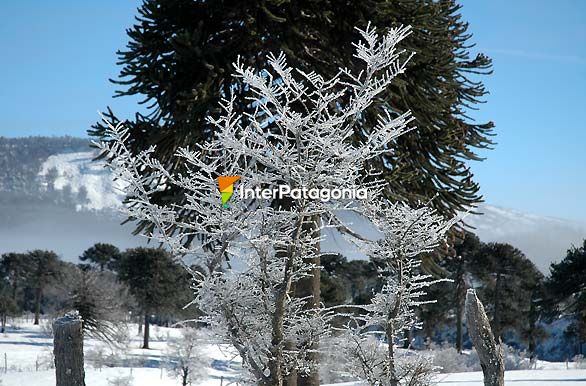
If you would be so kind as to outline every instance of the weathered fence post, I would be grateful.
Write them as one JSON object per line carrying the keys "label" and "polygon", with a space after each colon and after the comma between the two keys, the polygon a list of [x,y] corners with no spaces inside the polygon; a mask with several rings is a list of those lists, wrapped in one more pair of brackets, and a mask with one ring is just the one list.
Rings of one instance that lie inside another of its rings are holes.
{"label": "weathered fence post", "polygon": [[69,313],[53,322],[54,347],[54,351],[56,375],[56,386],[85,386],[85,381],[83,347],[82,321],[77,313]]}
{"label": "weathered fence post", "polygon": [[477,297],[474,289],[469,289],[467,293],[465,306],[468,331],[470,337],[478,354],[483,372],[484,376],[484,386],[504,386],[504,362],[502,346],[497,343],[491,329],[487,315],[482,304]]}

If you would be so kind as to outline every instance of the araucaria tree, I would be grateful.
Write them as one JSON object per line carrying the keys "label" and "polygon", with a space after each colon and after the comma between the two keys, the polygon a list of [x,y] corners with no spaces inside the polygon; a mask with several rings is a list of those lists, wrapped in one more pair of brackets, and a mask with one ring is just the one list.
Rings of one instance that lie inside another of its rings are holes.
{"label": "araucaria tree", "polygon": [[[149,236],[168,245],[177,256],[194,256],[206,269],[203,274],[193,274],[199,279],[195,302],[217,334],[235,347],[242,358],[246,381],[260,385],[281,385],[288,373],[307,374],[317,365],[314,343],[331,332],[330,322],[336,311],[319,305],[315,308],[304,307],[308,300],[293,296],[296,284],[321,268],[312,262],[318,260],[321,229],[334,226],[347,234],[353,233],[339,217],[342,210],[353,210],[369,217],[387,239],[379,245],[394,247],[397,235],[417,247],[431,245],[426,239],[439,240],[447,226],[441,223],[438,227],[424,221],[426,233],[421,233],[417,223],[407,227],[385,203],[382,192],[386,186],[383,180],[364,172],[370,160],[391,152],[397,138],[410,129],[411,115],[384,108],[375,112],[370,109],[374,101],[404,69],[411,55],[396,47],[411,32],[409,27],[392,28],[380,38],[371,26],[359,31],[363,40],[355,44],[355,58],[364,64],[360,72],[342,69],[331,79],[289,67],[283,54],[269,57],[269,68],[258,71],[236,61],[235,76],[244,86],[252,112],[237,114],[234,95],[222,100],[220,117],[208,118],[216,135],[195,148],[182,148],[176,153],[186,170],[181,173],[170,173],[162,163],[153,157],[154,148],[134,154],[127,148],[128,132],[122,125],[111,125],[108,134],[112,141],[96,144],[105,152],[115,176],[128,182],[129,204],[126,209],[132,218],[151,222],[156,229]],[[417,303],[418,286],[425,278],[402,270],[417,271],[416,263],[405,259],[404,268],[392,271],[384,266],[390,276],[410,279],[417,293],[395,293],[401,299],[396,318],[411,318],[410,308]],[[236,194],[223,206],[217,180],[221,176],[239,176],[238,190],[263,192],[260,196]],[[184,205],[162,205],[152,202],[152,197],[170,184],[186,192]],[[378,114],[376,122],[358,142],[352,140],[356,127],[367,111]],[[363,189],[369,192],[366,200],[355,199],[342,192],[357,192]],[[294,189],[286,199],[276,201],[281,185]],[[400,249],[395,252],[413,260],[415,251]],[[402,291],[406,286],[386,286],[386,292]],[[370,245],[374,255],[383,250]],[[380,259],[392,259],[387,250]],[[380,379],[393,378],[386,372]],[[417,219],[417,211],[407,218]],[[200,242],[190,243],[196,236]],[[164,186],[151,183],[159,180]],[[183,216],[190,213],[188,222]]]}
{"label": "araucaria tree", "polygon": [[115,246],[110,244],[104,243],[97,243],[85,251],[84,251],[80,258],[81,261],[86,262],[93,264],[98,267],[100,271],[104,271],[107,268],[111,270],[115,269],[118,262],[120,260],[121,254],[120,250]]}
{"label": "araucaria tree", "polygon": [[119,278],[129,287],[130,293],[134,296],[140,307],[144,318],[143,349],[149,349],[149,327],[151,314],[164,310],[168,304],[175,301],[175,294],[182,292],[181,284],[188,285],[185,281],[181,280],[183,271],[179,265],[175,263],[171,255],[163,249],[149,248],[133,248],[126,251],[119,260],[117,267]]}
{"label": "araucaria tree", "polygon": [[547,289],[550,296],[556,313],[572,316],[572,322],[566,331],[569,335],[576,337],[577,343],[577,350],[576,354],[585,354],[582,350],[583,342],[586,342],[586,240],[584,240],[582,245],[578,247],[574,246],[568,250],[565,258],[558,263],[552,263],[550,267],[550,274],[547,281]]}
{"label": "araucaria tree", "polygon": [[35,297],[34,325],[38,325],[41,311],[41,305],[45,288],[51,280],[53,280],[57,274],[58,270],[58,265],[60,261],[58,255],[51,251],[39,250],[34,250],[27,253],[28,257],[28,264],[26,273],[27,277],[28,286],[34,289]]}

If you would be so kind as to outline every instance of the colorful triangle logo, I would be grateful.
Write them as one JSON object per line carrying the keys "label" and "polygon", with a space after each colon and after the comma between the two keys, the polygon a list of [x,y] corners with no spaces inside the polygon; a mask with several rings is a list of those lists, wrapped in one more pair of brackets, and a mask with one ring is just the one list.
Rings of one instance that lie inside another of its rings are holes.
{"label": "colorful triangle logo", "polygon": [[220,176],[216,178],[221,195],[222,205],[225,209],[229,207],[228,202],[231,197],[232,197],[234,189],[234,183],[240,179],[240,176]]}

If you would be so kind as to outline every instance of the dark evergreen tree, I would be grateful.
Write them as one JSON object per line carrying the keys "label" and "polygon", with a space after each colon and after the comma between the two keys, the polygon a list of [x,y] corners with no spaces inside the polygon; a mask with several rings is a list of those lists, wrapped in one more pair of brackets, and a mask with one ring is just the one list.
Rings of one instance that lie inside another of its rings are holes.
{"label": "dark evergreen tree", "polygon": [[35,250],[27,253],[28,257],[28,262],[26,269],[27,286],[34,290],[34,311],[35,317],[34,324],[38,326],[44,290],[49,283],[54,279],[58,272],[59,268],[59,258],[57,254],[52,251],[40,250]]}
{"label": "dark evergreen tree", "polygon": [[526,258],[522,252],[509,244],[499,243],[489,243],[483,245],[474,262],[476,269],[475,276],[483,282],[483,287],[479,291],[488,312],[495,337],[503,338],[505,330],[509,329],[518,332],[521,336],[531,323],[529,320],[532,310],[534,291],[543,281],[543,276],[531,261]]}
{"label": "dark evergreen tree", "polygon": [[[178,302],[178,296],[185,293],[189,288],[189,282],[181,279],[186,278],[185,270],[173,260],[172,256],[163,249],[147,248],[134,248],[124,252],[118,266],[118,274],[120,279],[129,286],[130,291],[137,301],[142,310],[144,318],[144,333],[143,348],[149,349],[149,328],[151,315],[158,312],[164,312],[176,307]],[[187,305],[187,301],[182,305]]]}
{"label": "dark evergreen tree", "polygon": [[324,254],[321,259],[323,269],[321,272],[321,294],[322,300],[326,306],[334,306],[344,304],[353,304],[360,305],[369,304],[374,292],[380,284],[379,274],[375,265],[369,261],[357,260],[349,261],[343,256],[339,254]]}
{"label": "dark evergreen tree", "polygon": [[560,263],[552,263],[550,267],[550,273],[546,283],[547,292],[551,297],[555,310],[562,315],[572,315],[573,321],[569,327],[567,333],[575,336],[578,342],[577,354],[583,354],[582,343],[586,341],[586,240],[584,240],[583,245],[579,247],[573,247],[568,250],[565,258]]}
{"label": "dark evergreen tree", "polygon": [[0,276],[0,333],[4,333],[6,329],[7,317],[17,312],[17,306],[12,296],[10,282],[5,278],[7,277]]}
{"label": "dark evergreen tree", "polygon": [[119,259],[120,259],[121,253],[119,249],[115,246],[110,244],[104,243],[97,243],[85,251],[80,257],[80,261],[93,263],[95,265],[102,271],[106,268],[111,270],[115,270]]}
{"label": "dark evergreen tree", "polygon": [[10,288],[10,294],[14,303],[17,303],[17,294],[19,289],[25,280],[26,267],[29,261],[28,255],[23,253],[6,253],[1,256],[0,263],[0,275],[8,281]]}
{"label": "dark evergreen tree", "polygon": [[525,324],[521,331],[521,338],[527,342],[527,352],[528,350],[532,363],[536,358],[536,350],[538,345],[541,340],[545,339],[547,335],[542,323],[547,316],[547,306],[546,301],[547,297],[544,278],[540,271],[535,276],[535,280],[531,281],[527,283],[527,289],[529,293],[529,300],[530,304]]}

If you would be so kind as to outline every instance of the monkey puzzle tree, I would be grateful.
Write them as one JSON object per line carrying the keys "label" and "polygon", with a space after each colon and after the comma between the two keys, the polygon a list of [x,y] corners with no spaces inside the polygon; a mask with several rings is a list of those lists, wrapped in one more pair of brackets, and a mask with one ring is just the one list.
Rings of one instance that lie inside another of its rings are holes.
{"label": "monkey puzzle tree", "polygon": [[121,254],[120,250],[115,246],[110,244],[104,243],[97,243],[85,251],[84,251],[80,258],[81,261],[85,262],[87,261],[92,263],[99,267],[100,271],[104,271],[105,267],[112,270],[115,269],[118,262],[120,258]]}
{"label": "monkey puzzle tree", "polygon": [[120,279],[129,286],[130,291],[141,307],[144,317],[144,324],[143,349],[149,349],[149,327],[151,314],[161,311],[171,304],[176,297],[177,293],[181,293],[181,286],[189,286],[189,283],[181,279],[185,277],[181,266],[176,263],[168,252],[162,249],[150,248],[134,248],[124,252],[118,264],[118,274]]}
{"label": "monkey puzzle tree", "polygon": [[13,302],[17,303],[17,294],[19,286],[22,286],[25,279],[25,272],[28,261],[28,255],[24,253],[6,253],[1,256],[0,263],[0,274],[9,282],[11,297]]}
{"label": "monkey puzzle tree", "polygon": [[38,326],[44,290],[51,280],[55,278],[59,270],[59,265],[60,261],[58,256],[54,251],[38,250],[34,250],[27,253],[28,259],[27,257],[28,263],[26,267],[27,286],[34,289],[34,313],[35,315],[34,324]]}
{"label": "monkey puzzle tree", "polygon": [[586,239],[580,247],[573,247],[568,250],[564,259],[558,263],[552,263],[550,267],[550,273],[546,283],[547,291],[557,313],[564,315],[571,315],[573,320],[567,331],[578,339],[578,354],[583,354],[582,349],[582,344],[586,339]]}

